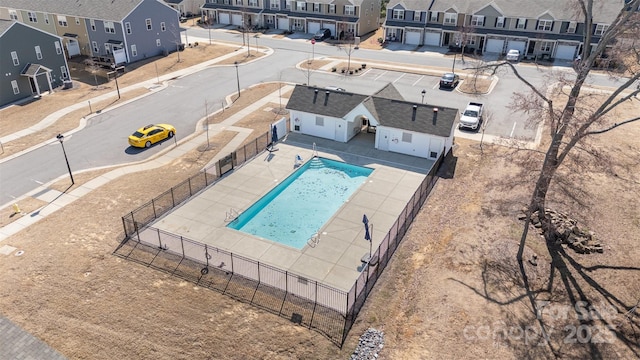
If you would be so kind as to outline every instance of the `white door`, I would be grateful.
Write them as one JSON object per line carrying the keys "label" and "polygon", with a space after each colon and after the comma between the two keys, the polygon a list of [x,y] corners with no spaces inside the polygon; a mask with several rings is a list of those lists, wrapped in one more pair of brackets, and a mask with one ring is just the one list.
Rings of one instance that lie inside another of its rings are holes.
{"label": "white door", "polygon": [[415,45],[419,45],[420,44],[421,32],[407,31],[406,33],[405,44]]}
{"label": "white door", "polygon": [[79,43],[77,40],[69,39],[67,45],[68,56],[71,57],[81,54],[80,50]]}
{"label": "white door", "polygon": [[289,19],[287,18],[278,18],[277,21],[278,22],[277,27],[279,29],[285,30],[289,30]]}
{"label": "white door", "polygon": [[331,36],[336,37],[337,39],[336,28],[335,23],[324,23],[323,26],[323,28],[327,28],[328,29],[331,31]]}
{"label": "white door", "polygon": [[381,129],[380,131],[379,129],[378,142],[378,148],[379,150],[388,151],[389,147],[389,138],[390,134],[389,130],[385,129]]}
{"label": "white door", "polygon": [[485,53],[501,53],[503,52],[504,44],[504,40],[496,39],[489,39],[487,42]]}
{"label": "white door", "polygon": [[307,23],[308,25],[307,33],[313,34],[317,33],[320,29],[320,22],[312,22],[310,21]]}
{"label": "white door", "polygon": [[575,58],[575,54],[577,49],[577,46],[573,45],[559,45],[556,50],[555,58],[558,59],[572,60]]}
{"label": "white door", "polygon": [[526,42],[524,41],[517,41],[509,40],[507,44],[507,48],[508,50],[515,49],[520,51],[520,54],[525,54],[526,44]]}
{"label": "white door", "polygon": [[440,46],[440,43],[441,33],[428,32],[426,33],[425,34],[425,45],[434,46]]}
{"label": "white door", "polygon": [[222,24],[230,24],[230,14],[226,13],[219,13],[219,23]]}
{"label": "white door", "polygon": [[231,17],[232,22],[232,25],[240,26],[244,25],[241,23],[243,22],[242,18],[242,14],[232,14],[232,19]]}

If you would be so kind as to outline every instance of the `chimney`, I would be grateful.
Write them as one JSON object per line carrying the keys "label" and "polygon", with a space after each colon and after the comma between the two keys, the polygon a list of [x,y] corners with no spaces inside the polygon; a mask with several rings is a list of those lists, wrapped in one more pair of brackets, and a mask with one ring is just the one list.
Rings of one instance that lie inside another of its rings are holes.
{"label": "chimney", "polygon": [[318,89],[315,89],[314,92],[313,103],[315,104],[317,99],[318,93]]}
{"label": "chimney", "polygon": [[436,125],[437,120],[438,112],[439,111],[437,107],[434,107],[433,110],[433,117],[432,121],[433,125]]}
{"label": "chimney", "polygon": [[417,109],[417,105],[413,105],[412,120],[413,121],[417,120],[416,119]]}
{"label": "chimney", "polygon": [[324,103],[325,107],[327,105],[330,92],[328,91],[326,91],[325,101]]}

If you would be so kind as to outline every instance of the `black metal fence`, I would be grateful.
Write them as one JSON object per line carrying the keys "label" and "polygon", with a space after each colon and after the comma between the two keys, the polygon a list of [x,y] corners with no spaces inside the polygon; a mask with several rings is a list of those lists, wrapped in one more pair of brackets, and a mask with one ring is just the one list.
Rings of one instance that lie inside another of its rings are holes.
{"label": "black metal fence", "polygon": [[204,287],[219,291],[236,299],[254,305],[321,333],[337,345],[341,346],[378,278],[386,267],[406,232],[437,181],[436,174],[444,158],[444,152],[437,160],[377,249],[349,292],[343,291],[266,264],[245,257],[148,226],[153,221],[220,178],[226,172],[265,151],[269,137],[268,133],[223,159],[215,164],[216,174],[209,174],[207,169],[166,192],[122,218],[126,238],[114,252],[115,254],[160,270],[166,271]]}

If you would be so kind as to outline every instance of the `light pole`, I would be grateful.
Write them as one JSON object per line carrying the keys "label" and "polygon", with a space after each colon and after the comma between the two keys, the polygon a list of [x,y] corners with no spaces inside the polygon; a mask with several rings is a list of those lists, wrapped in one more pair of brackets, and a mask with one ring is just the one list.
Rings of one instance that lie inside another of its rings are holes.
{"label": "light pole", "polygon": [[457,52],[453,54],[455,55],[454,56],[452,68],[452,73],[455,73],[455,64]]}
{"label": "light pole", "polygon": [[424,88],[421,92],[422,98],[422,104],[424,104],[424,99],[426,94],[426,90]]}
{"label": "light pole", "polygon": [[70,177],[73,185],[75,184],[71,169],[69,163],[65,149],[63,143],[64,137],[62,134],[58,134],[56,137],[59,141],[62,147],[63,152]]}
{"label": "light pole", "polygon": [[234,64],[236,68],[237,82],[237,89],[238,99],[240,96],[240,89],[239,76],[238,67],[238,63],[239,62],[235,61]]}

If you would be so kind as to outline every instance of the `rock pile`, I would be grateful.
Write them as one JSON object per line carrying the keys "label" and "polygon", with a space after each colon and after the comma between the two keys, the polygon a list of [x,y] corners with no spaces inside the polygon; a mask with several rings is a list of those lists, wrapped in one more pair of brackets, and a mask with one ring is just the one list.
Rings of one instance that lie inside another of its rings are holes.
{"label": "rock pile", "polygon": [[[593,232],[581,230],[577,225],[577,221],[568,217],[567,215],[550,209],[546,209],[545,214],[551,221],[553,234],[550,238],[555,239],[557,243],[564,244],[581,254],[598,253],[603,253],[602,245],[597,241]],[[535,228],[539,229],[540,234],[544,233],[538,212],[536,211],[531,216],[531,223]],[[522,220],[526,219],[527,208],[524,208],[518,218]]]}
{"label": "rock pile", "polygon": [[382,349],[384,345],[384,334],[382,331],[372,328],[368,328],[365,332],[360,338],[357,346],[350,358],[352,360],[365,360],[376,359],[378,358],[378,354]]}

